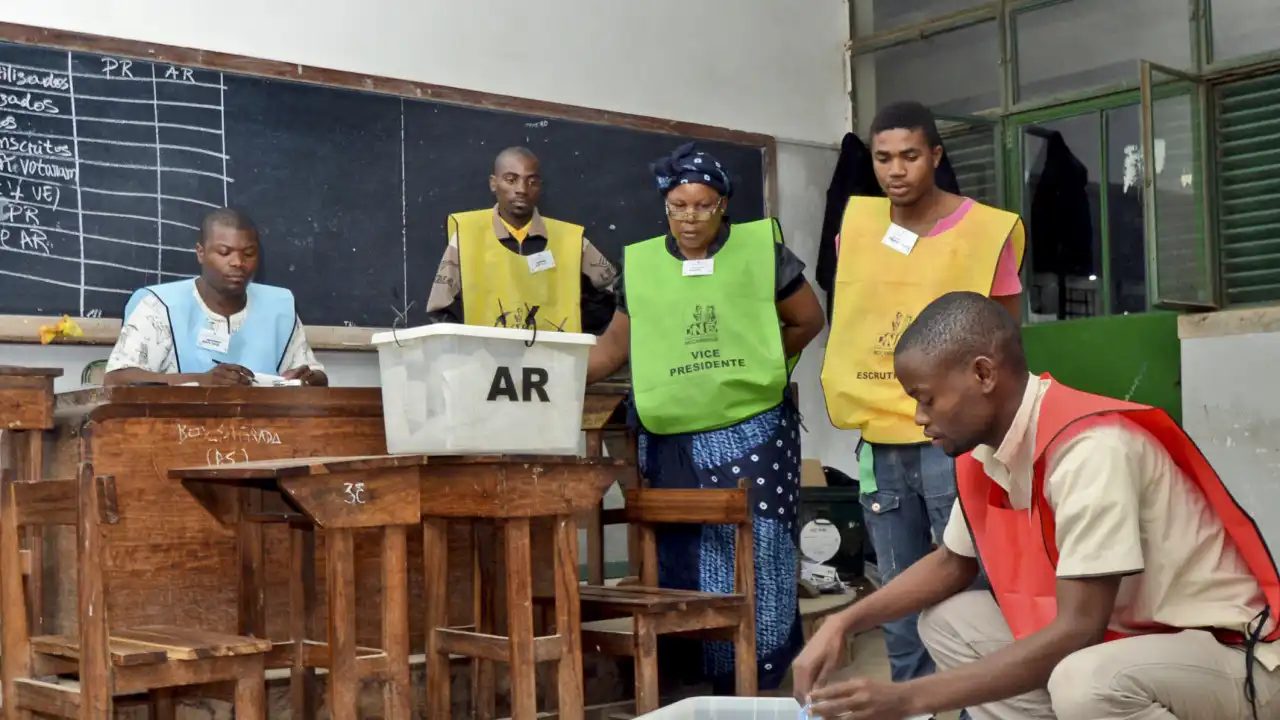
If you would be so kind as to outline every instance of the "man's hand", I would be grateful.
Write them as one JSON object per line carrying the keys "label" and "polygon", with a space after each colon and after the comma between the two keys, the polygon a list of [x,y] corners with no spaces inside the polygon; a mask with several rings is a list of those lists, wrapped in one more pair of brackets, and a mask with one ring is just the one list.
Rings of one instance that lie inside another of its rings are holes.
{"label": "man's hand", "polygon": [[201,385],[218,386],[247,386],[252,384],[254,373],[243,366],[229,363],[220,363],[208,372],[201,375],[199,381]]}
{"label": "man's hand", "polygon": [[815,633],[792,664],[793,688],[796,699],[803,705],[812,690],[823,685],[827,676],[837,668],[845,643],[845,633],[843,625],[836,616],[823,624]]}
{"label": "man's hand", "polygon": [[863,678],[859,678],[815,690],[810,695],[811,706],[809,710],[810,715],[826,719],[845,718],[852,720],[905,720],[915,714],[910,706],[912,698],[906,684],[886,682]]}
{"label": "man's hand", "polygon": [[300,380],[304,386],[323,386],[327,385],[327,377],[321,372],[315,371],[305,365],[286,371],[282,376],[288,380]]}

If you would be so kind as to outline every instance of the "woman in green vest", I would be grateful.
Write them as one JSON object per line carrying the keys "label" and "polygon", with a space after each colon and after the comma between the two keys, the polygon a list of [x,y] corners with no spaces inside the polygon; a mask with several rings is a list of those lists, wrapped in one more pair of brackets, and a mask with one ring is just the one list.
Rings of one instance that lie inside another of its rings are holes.
{"label": "woman in green vest", "polygon": [[[825,319],[813,290],[803,276],[804,264],[783,243],[779,224],[774,218],[732,225],[724,212],[733,190],[728,171],[715,158],[687,144],[652,166],[669,222],[668,234],[627,246],[616,315],[590,356],[588,381],[603,380],[630,361],[641,470],[652,488],[734,488],[741,478],[749,484],[754,509],[758,674],[760,689],[776,689],[802,643],[795,578],[797,563],[796,524],[801,456],[798,413],[788,392],[790,363],[821,330]],[[658,536],[659,583],[664,587],[732,593],[734,534],[729,526],[664,529]],[[730,642],[705,643],[701,666],[720,692],[732,693],[733,653]]]}

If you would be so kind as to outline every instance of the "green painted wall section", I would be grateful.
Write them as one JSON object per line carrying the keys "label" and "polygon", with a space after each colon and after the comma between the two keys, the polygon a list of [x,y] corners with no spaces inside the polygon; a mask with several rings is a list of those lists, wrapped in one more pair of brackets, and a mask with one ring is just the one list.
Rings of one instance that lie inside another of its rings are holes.
{"label": "green painted wall section", "polygon": [[1147,313],[1090,318],[1023,326],[1023,340],[1030,368],[1035,373],[1049,372],[1054,378],[1077,389],[1159,407],[1165,410],[1177,421],[1181,422],[1180,346],[1177,333],[1177,312],[1152,311]]}

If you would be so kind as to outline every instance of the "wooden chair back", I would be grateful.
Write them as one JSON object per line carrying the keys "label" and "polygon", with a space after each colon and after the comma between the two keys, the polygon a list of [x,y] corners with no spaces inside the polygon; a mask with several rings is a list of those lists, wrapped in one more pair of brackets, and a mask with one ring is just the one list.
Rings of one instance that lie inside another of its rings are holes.
{"label": "wooden chair back", "polygon": [[657,548],[655,526],[664,524],[735,525],[735,552],[734,593],[754,597],[754,553],[753,514],[745,481],[740,481],[739,487],[731,489],[658,489],[642,487],[625,491],[625,507],[605,514],[604,523],[627,522],[637,529],[640,560],[640,582],[645,587],[658,587]]}
{"label": "wooden chair back", "polygon": [[[102,525],[117,522],[113,477],[94,477],[91,464],[82,463],[76,479],[55,479],[19,483],[8,470],[0,471],[0,643],[0,655],[6,664],[4,697],[13,697],[12,678],[32,677],[33,657],[30,632],[32,608],[24,588],[27,575],[43,569],[30,567],[32,554],[21,548],[22,528],[49,526],[72,526],[77,528],[78,618],[80,641],[79,673],[82,678],[109,672],[107,619],[104,593]],[[82,693],[96,684],[84,683]],[[83,703],[98,700],[82,697]]]}

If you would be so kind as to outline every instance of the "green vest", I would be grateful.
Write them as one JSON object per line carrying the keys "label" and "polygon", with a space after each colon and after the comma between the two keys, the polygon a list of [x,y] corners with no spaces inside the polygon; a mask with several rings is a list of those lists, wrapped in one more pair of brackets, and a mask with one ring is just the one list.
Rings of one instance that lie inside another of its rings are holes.
{"label": "green vest", "polygon": [[775,226],[772,218],[761,221],[732,226],[729,239],[714,256],[714,272],[709,275],[683,276],[684,264],[668,252],[664,235],[625,248],[624,278],[630,323],[632,381],[637,412],[647,431],[666,435],[713,430],[736,424],[780,404],[789,377],[775,301]]}

